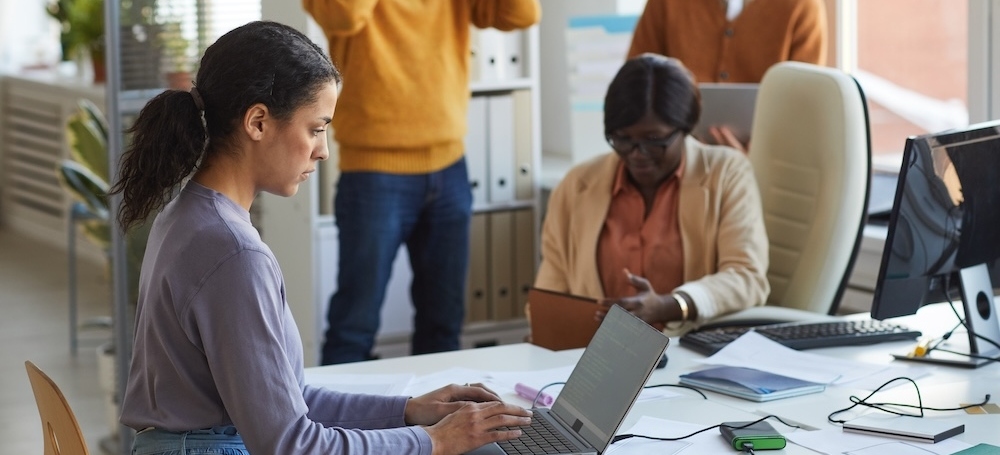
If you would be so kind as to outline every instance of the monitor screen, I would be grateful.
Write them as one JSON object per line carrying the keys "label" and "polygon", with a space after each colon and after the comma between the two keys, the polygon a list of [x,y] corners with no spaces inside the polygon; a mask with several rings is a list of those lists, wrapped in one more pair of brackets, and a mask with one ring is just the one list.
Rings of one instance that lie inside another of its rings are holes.
{"label": "monitor screen", "polygon": [[1000,269],[997,265],[1000,254],[1000,122],[990,122],[961,129],[907,138],[899,174],[871,313],[873,318],[882,319],[913,314],[924,304],[958,298],[958,272],[974,265],[987,264],[994,289],[1000,281]]}

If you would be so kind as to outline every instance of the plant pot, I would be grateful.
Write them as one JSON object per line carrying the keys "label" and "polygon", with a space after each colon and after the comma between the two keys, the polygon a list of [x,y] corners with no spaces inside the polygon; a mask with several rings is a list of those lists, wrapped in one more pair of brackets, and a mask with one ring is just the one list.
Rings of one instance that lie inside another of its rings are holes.
{"label": "plant pot", "polygon": [[190,91],[193,85],[191,72],[186,71],[179,71],[175,72],[170,72],[166,73],[166,77],[168,88],[177,90]]}

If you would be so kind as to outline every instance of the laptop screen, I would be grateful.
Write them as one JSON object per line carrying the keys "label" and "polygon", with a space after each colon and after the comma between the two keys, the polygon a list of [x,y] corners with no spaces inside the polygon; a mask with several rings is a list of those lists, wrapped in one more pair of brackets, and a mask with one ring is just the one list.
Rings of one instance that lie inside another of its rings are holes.
{"label": "laptop screen", "polygon": [[552,412],[570,426],[585,440],[600,451],[604,451],[634,402],[669,342],[669,338],[618,306],[614,306],[608,313],[581,357],[552,407]]}

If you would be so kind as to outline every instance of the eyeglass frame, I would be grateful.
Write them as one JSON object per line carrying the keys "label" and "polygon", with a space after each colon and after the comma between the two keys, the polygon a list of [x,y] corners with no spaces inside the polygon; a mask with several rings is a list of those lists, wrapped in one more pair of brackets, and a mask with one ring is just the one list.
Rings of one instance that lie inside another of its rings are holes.
{"label": "eyeglass frame", "polygon": [[[623,150],[615,146],[614,142],[616,138],[613,134],[607,134],[605,137],[608,144],[616,153],[622,156],[628,155],[638,147],[641,153],[647,156],[659,155],[665,153],[667,149],[675,143],[677,138],[683,135],[685,131],[681,129],[676,129],[663,139],[649,140],[650,139],[631,140],[627,140],[628,148]],[[649,147],[659,147],[660,149],[655,153],[651,152]]]}

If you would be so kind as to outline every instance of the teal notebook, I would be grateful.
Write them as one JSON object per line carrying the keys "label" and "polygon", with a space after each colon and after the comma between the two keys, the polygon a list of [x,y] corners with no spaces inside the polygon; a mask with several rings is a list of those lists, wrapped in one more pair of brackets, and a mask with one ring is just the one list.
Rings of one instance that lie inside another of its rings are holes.
{"label": "teal notebook", "polygon": [[740,367],[722,366],[681,375],[679,380],[681,384],[726,394],[753,401],[761,402],[821,392],[825,390],[825,385],[749,368]]}
{"label": "teal notebook", "polygon": [[961,451],[955,453],[954,455],[1000,455],[1000,447],[984,443],[980,443],[980,444]]}

